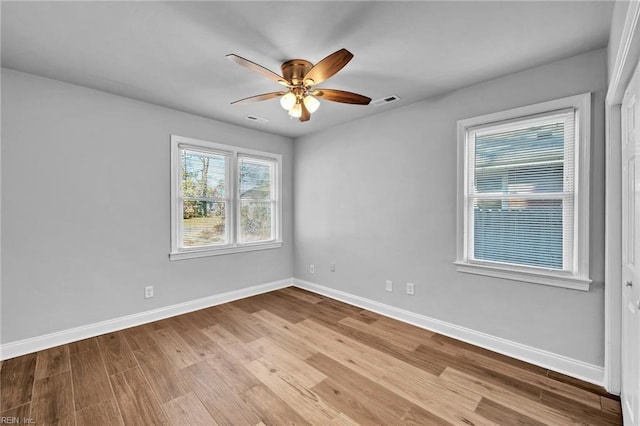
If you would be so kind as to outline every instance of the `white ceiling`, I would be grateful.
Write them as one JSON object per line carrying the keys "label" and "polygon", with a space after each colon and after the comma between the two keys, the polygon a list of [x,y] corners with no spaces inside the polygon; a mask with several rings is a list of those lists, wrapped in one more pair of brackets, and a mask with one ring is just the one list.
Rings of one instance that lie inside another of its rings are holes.
{"label": "white ceiling", "polygon": [[[12,2],[3,1],[1,5],[2,66],[81,85],[226,122],[292,137],[303,135],[483,81],[606,46],[613,7],[613,1],[576,1],[364,2],[308,2]],[[279,85],[227,60],[225,54],[234,53],[280,73],[280,62],[297,57],[315,62],[344,46],[355,55],[345,69],[318,87],[348,90],[376,99],[396,94],[402,100],[381,107],[349,105],[324,102],[308,123],[301,123],[289,118],[276,99],[254,104],[230,105],[233,100],[282,89]],[[244,119],[248,114],[270,120],[262,125]]]}

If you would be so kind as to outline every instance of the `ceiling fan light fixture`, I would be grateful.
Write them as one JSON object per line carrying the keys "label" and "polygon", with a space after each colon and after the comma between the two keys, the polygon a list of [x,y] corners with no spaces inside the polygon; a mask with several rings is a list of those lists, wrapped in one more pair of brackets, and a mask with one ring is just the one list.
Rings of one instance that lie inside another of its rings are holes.
{"label": "ceiling fan light fixture", "polygon": [[296,103],[289,111],[289,115],[294,118],[300,118],[302,114],[302,107],[300,103]]}
{"label": "ceiling fan light fixture", "polygon": [[285,110],[289,111],[293,108],[297,101],[297,97],[290,91],[284,95],[280,100],[280,104]]}
{"label": "ceiling fan light fixture", "polygon": [[317,111],[320,105],[320,103],[317,99],[310,95],[308,95],[304,97],[303,101],[305,106],[309,112],[309,113],[313,113]]}

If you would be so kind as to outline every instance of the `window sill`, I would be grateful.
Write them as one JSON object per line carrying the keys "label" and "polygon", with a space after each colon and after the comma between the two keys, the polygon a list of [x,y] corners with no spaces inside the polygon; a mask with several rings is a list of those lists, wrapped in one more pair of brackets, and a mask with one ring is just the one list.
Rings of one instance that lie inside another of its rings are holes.
{"label": "window sill", "polygon": [[223,255],[246,252],[279,248],[283,245],[283,241],[272,241],[264,243],[245,244],[237,246],[220,248],[208,248],[185,250],[186,251],[170,252],[169,257],[170,261],[182,260],[205,257]]}
{"label": "window sill", "polygon": [[591,280],[579,278],[561,273],[548,272],[544,271],[536,271],[528,269],[515,267],[470,263],[462,261],[456,261],[454,263],[458,272],[494,277],[545,285],[583,291],[589,291]]}

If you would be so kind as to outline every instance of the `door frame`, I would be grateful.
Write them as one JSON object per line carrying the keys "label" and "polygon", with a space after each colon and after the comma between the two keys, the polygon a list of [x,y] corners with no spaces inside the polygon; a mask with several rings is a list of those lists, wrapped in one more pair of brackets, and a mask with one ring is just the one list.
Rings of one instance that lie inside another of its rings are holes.
{"label": "door frame", "polygon": [[640,1],[630,1],[628,5],[623,28],[617,52],[608,51],[609,55],[616,54],[613,68],[609,70],[609,82],[605,102],[605,157],[606,178],[605,185],[605,344],[604,374],[603,385],[608,392],[619,395],[621,386],[621,327],[622,239],[621,224],[622,220],[621,165],[621,145],[622,141],[621,112],[622,98],[640,57],[640,30],[639,26],[640,10]]}

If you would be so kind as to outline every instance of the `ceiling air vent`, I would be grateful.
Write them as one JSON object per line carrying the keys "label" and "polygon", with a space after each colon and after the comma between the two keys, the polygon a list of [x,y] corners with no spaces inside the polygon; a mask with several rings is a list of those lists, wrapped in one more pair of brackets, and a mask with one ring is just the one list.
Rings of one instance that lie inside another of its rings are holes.
{"label": "ceiling air vent", "polygon": [[396,95],[392,95],[381,98],[372,102],[372,104],[376,107],[390,103],[394,102],[400,99],[400,97]]}
{"label": "ceiling air vent", "polygon": [[251,121],[259,123],[264,123],[268,122],[268,120],[260,117],[249,115],[244,117],[245,120]]}

